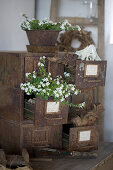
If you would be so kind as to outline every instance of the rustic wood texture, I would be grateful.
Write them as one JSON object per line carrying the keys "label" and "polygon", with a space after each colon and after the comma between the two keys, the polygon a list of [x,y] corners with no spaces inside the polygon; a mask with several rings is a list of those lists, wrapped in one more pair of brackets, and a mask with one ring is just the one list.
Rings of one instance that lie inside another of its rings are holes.
{"label": "rustic wood texture", "polygon": [[23,124],[22,127],[23,146],[31,153],[32,152],[38,148],[43,147],[60,148],[62,148],[62,125],[54,126],[48,126],[36,128],[33,124],[30,124],[26,123],[28,124]]}
{"label": "rustic wood texture", "polygon": [[[100,116],[100,115],[104,110],[102,104],[96,104],[98,105],[94,104],[93,109],[88,111],[87,112],[86,114],[79,116],[74,117],[71,121],[73,122],[73,125],[74,123],[77,127],[88,126],[96,125],[99,120]],[[99,123],[98,124],[99,126]]]}
{"label": "rustic wood texture", "polygon": [[60,76],[64,77],[64,65],[60,63],[49,61],[48,62],[48,66],[47,69],[48,67],[48,72],[50,72],[51,73],[53,78],[55,78],[59,75],[62,75]]}
{"label": "rustic wood texture", "polygon": [[2,64],[0,68],[0,75],[1,79],[0,88],[0,113],[0,117],[4,119],[16,121],[20,121],[22,118],[22,110],[21,110],[23,106],[23,93],[20,88],[20,83],[24,81],[24,58],[18,53],[2,53],[1,51],[0,56],[0,61],[2,61]]}
{"label": "rustic wood texture", "polygon": [[[75,83],[77,88],[91,88],[99,86],[103,86],[105,85],[106,71],[106,66],[107,62],[105,61],[83,61],[77,60],[76,63],[76,68]],[[93,64],[98,65],[99,63],[99,76],[95,77],[96,76],[89,77],[90,76],[85,77],[87,76],[84,76],[85,72],[85,64]]]}
{"label": "rustic wood texture", "polygon": [[20,135],[21,133],[20,128],[20,124],[17,123],[12,121],[8,121],[3,119],[0,119],[0,144],[1,148],[3,148],[6,153],[11,154],[13,153],[14,154],[20,153],[21,148],[20,141]]}
{"label": "rustic wood texture", "polygon": [[25,73],[27,73],[35,71],[39,73],[39,71],[38,62],[40,61],[40,57],[45,56],[47,57],[46,67],[48,74],[49,72],[51,73],[53,78],[54,78],[59,75],[62,75],[63,77],[64,73],[64,65],[60,63],[56,63],[48,60],[48,58],[53,58],[55,55],[55,53],[44,53],[40,54],[42,53],[38,53],[34,56],[35,55],[31,56],[26,56],[25,59]]}
{"label": "rustic wood texture", "polygon": [[37,46],[27,45],[27,50],[28,52],[37,53],[45,53],[43,52],[48,53],[54,53],[57,49],[57,47],[55,46]]}
{"label": "rustic wood texture", "polygon": [[86,18],[74,17],[70,17],[66,16],[64,17],[60,16],[62,17],[56,17],[56,21],[59,22],[61,22],[65,20],[66,18],[69,22],[69,23],[73,25],[73,26],[77,25],[84,26],[96,26],[98,22],[97,23],[97,18],[93,18],[93,20],[94,21],[90,22],[90,19]]}
{"label": "rustic wood texture", "polygon": [[36,104],[35,109],[35,125],[38,127],[40,127],[54,125],[58,125],[67,123],[68,119],[68,106],[61,106],[60,110],[59,111],[59,115],[58,113],[54,113],[54,112],[51,114],[47,113],[49,114],[46,114],[46,103],[50,101],[48,100],[49,101],[44,101],[46,100],[40,98],[38,99],[37,97],[36,101],[35,106]]}
{"label": "rustic wood texture", "polygon": [[57,41],[57,39],[59,32],[58,30],[28,30],[26,31],[29,42],[30,45],[37,46],[55,46],[55,45]]}
{"label": "rustic wood texture", "polygon": [[[94,88],[98,86],[103,86],[105,85],[106,71],[107,61],[87,61],[77,60],[77,56],[71,52],[57,52],[53,58],[50,58],[49,56],[48,60],[54,63],[56,63],[57,62],[65,65],[65,69],[66,71],[71,73],[71,80],[73,84],[75,80],[75,83],[76,87],[81,89],[90,88]],[[88,65],[95,66],[97,66],[97,74],[95,75],[86,75],[86,73],[87,69],[86,69]]]}
{"label": "rustic wood texture", "polygon": [[61,159],[52,160],[45,163],[43,161],[31,162],[31,164],[34,170],[37,170],[37,167],[40,170],[46,170],[50,169],[55,170],[112,170],[113,168],[113,143],[103,143],[103,144],[99,146],[99,149],[97,153],[98,153],[98,157],[94,159],[86,159],[82,158],[80,159],[76,159],[76,157],[69,157]]}
{"label": "rustic wood texture", "polygon": [[[59,51],[66,51],[73,52],[81,50],[88,46],[92,44],[95,44],[91,36],[91,32],[85,31],[83,30],[79,31],[75,30],[77,31],[73,30],[75,31],[67,31],[64,33],[60,35],[60,42],[57,42],[57,44]],[[79,47],[77,48],[72,47],[72,41],[75,40],[75,39],[79,41],[81,43]]]}
{"label": "rustic wood texture", "polygon": [[56,22],[56,19],[58,12],[59,0],[51,0],[51,4],[50,15],[50,19],[54,22]]}
{"label": "rustic wood texture", "polygon": [[[94,126],[89,126],[85,127],[82,127],[70,128],[69,141],[69,150],[72,151],[88,151],[98,149],[98,145],[99,139],[98,129]],[[87,141],[83,140],[85,141],[80,141],[80,132],[84,132],[85,131],[91,131],[90,140]]]}

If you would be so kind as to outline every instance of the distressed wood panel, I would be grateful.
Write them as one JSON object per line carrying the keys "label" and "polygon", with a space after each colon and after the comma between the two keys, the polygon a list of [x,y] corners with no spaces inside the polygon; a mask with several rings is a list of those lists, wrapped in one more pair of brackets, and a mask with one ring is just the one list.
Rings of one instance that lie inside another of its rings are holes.
{"label": "distressed wood panel", "polygon": [[3,52],[5,53],[0,53],[0,60],[2,63],[1,67],[0,65],[0,69],[1,85],[3,85],[9,87],[19,87],[20,84],[23,80],[23,74],[24,62],[24,58],[20,55],[22,54],[16,53],[7,53]]}
{"label": "distressed wood panel", "polygon": [[36,101],[35,106],[36,104],[35,109],[35,125],[38,127],[58,125],[67,123],[68,117],[68,106],[61,106],[60,111],[59,109],[59,114],[53,112],[52,114],[46,114],[47,110],[46,112],[47,107],[46,106],[46,102],[48,102],[51,100],[46,101],[42,99],[38,99],[37,97]]}
{"label": "distressed wood panel", "polygon": [[7,152],[5,153],[11,154],[15,154],[20,153],[20,147],[21,149],[20,142],[20,136],[21,132],[20,129],[20,125],[16,123],[9,121],[11,122],[5,121],[7,120],[0,119],[0,144],[1,148],[5,150]]}
{"label": "distressed wood panel", "polygon": [[54,126],[48,126],[36,128],[33,124],[28,124],[24,125],[24,124],[22,125],[23,131],[23,146],[31,150],[32,150],[32,148],[48,147],[57,148],[61,148],[62,146],[62,125]]}
{"label": "distressed wood panel", "polygon": [[23,99],[23,92],[22,94],[21,89],[14,88],[0,87],[0,117],[4,119],[9,120],[18,121],[18,122],[22,120],[23,118],[23,106],[24,108],[23,104],[24,106]]}
{"label": "distressed wood panel", "polygon": [[55,78],[56,78],[57,74],[58,75],[64,76],[64,65],[63,64],[59,64],[55,62],[48,61],[48,72],[51,72],[52,73],[52,77]]}
{"label": "distressed wood panel", "polygon": [[[97,149],[98,147],[99,138],[98,129],[94,126],[85,126],[87,127],[82,127],[70,128],[69,143],[69,150],[72,151],[74,150],[79,151],[89,151],[93,149]],[[90,132],[89,136],[84,135],[81,137],[80,138],[80,133],[85,133],[83,132],[88,132],[86,133]]]}
{"label": "distressed wood panel", "polygon": [[56,17],[56,21],[59,22],[61,22],[65,20],[66,18],[68,20],[70,24],[74,25],[87,26],[97,26],[98,22],[97,20],[99,19],[95,18],[94,18],[92,22],[90,22],[90,19],[86,18],[74,17],[70,17],[66,16],[64,17]]}
{"label": "distressed wood panel", "polygon": [[[99,86],[103,86],[105,85],[106,71],[106,66],[107,62],[105,61],[85,61],[77,60],[76,63],[76,68],[75,79],[75,83],[77,88],[90,88]],[[95,76],[96,75],[92,76],[94,75],[89,76],[87,75],[86,77],[85,72],[85,66],[87,65],[96,65],[100,66],[98,68],[98,74]]]}

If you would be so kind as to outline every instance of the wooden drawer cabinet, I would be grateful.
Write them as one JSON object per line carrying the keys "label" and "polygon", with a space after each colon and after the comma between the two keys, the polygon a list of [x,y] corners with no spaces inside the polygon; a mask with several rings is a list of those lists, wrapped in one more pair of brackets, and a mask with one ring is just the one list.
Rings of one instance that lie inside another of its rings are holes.
{"label": "wooden drawer cabinet", "polygon": [[[0,62],[2,63],[0,67],[0,145],[5,151],[9,153],[13,152],[14,153],[18,153],[24,146],[28,148],[39,147],[47,147],[62,148],[62,123],[67,123],[68,110],[62,110],[66,115],[58,113],[59,114],[45,114],[45,110],[39,115],[39,107],[45,109],[43,106],[44,102],[42,99],[42,104],[43,105],[39,106],[39,101],[36,99],[38,107],[35,107],[34,115],[34,119],[29,120],[25,119],[24,114],[24,103],[25,97],[23,92],[20,88],[20,83],[25,82],[25,73],[29,72],[38,71],[38,63],[41,56],[53,57],[54,53],[49,54],[45,53],[30,53],[24,52],[26,53],[16,52],[0,52]],[[64,66],[61,64],[55,64],[53,65],[47,61],[47,70],[52,73],[53,77],[59,74],[63,74],[64,70]],[[54,66],[56,69],[54,70]],[[58,70],[58,72],[54,71]],[[60,117],[60,122],[59,120]]]}

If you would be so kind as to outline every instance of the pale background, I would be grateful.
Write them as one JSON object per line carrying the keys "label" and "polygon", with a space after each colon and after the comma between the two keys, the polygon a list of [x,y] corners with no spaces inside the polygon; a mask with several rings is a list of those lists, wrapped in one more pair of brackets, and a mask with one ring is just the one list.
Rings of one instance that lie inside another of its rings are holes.
{"label": "pale background", "polygon": [[[0,50],[21,51],[26,50],[26,46],[28,43],[27,37],[25,32],[21,30],[19,26],[21,21],[22,21],[21,13],[25,13],[26,14],[31,18],[35,16],[35,14],[38,19],[42,19],[46,18],[50,16],[50,4],[51,0],[36,0],[36,7],[35,5],[35,1],[33,0],[0,0]],[[105,140],[108,141],[113,141],[113,88],[113,37],[113,5],[113,0],[105,0],[105,58],[108,62],[107,67],[107,73],[105,91],[105,106],[104,127],[104,132]],[[78,0],[61,0],[58,16],[66,16],[64,15],[72,16],[89,17],[90,13],[89,9],[88,11],[88,6],[82,3],[80,4]],[[93,38],[97,46],[97,28],[95,27],[88,27],[87,30],[91,30]],[[92,11],[92,15],[97,16],[97,10]],[[96,0],[94,1],[96,5]],[[36,8],[36,13],[35,11]]]}

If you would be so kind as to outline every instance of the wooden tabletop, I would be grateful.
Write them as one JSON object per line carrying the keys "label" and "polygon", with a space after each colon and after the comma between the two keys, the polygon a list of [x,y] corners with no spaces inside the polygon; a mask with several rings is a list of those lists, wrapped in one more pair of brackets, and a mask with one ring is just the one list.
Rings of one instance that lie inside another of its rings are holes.
{"label": "wooden tabletop", "polygon": [[113,170],[113,166],[111,162],[113,162],[113,143],[104,143],[99,146],[98,155],[98,157],[96,158],[91,159],[91,158],[78,159],[74,157],[68,157],[57,159],[45,159],[44,162],[42,158],[42,160],[37,158],[38,161],[34,160],[36,161],[31,162],[31,164],[34,169],[35,170],[105,170]]}

